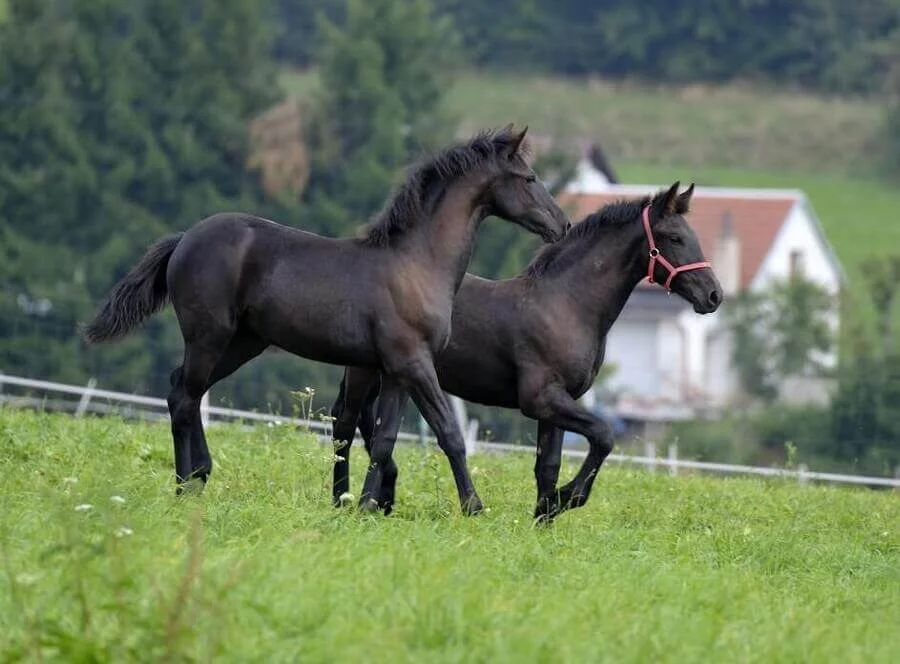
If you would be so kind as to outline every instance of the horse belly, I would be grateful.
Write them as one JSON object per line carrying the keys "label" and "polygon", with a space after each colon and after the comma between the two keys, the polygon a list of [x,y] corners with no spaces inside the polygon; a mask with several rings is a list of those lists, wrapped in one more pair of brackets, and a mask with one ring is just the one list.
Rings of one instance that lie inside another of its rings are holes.
{"label": "horse belly", "polygon": [[517,376],[514,368],[488,354],[482,357],[461,359],[450,353],[444,353],[437,358],[436,367],[440,384],[446,392],[470,402],[495,407],[518,409],[518,399]]}
{"label": "horse belly", "polygon": [[336,365],[377,366],[379,362],[371,334],[371,327],[366,312],[352,306],[333,303],[307,302],[302,297],[294,299],[291,307],[267,307],[264,311],[248,312],[248,323],[272,344],[296,355],[312,360]]}

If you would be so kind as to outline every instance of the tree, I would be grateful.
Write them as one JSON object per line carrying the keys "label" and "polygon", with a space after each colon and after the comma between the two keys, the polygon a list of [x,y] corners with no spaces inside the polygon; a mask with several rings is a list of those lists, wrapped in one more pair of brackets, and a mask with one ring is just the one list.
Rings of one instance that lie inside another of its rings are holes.
{"label": "tree", "polygon": [[333,21],[341,21],[341,13],[345,8],[345,0],[275,0],[274,9],[275,16],[271,24],[278,27],[274,43],[273,54],[278,60],[299,66],[310,66],[316,55],[316,28],[317,16],[321,13]]}
{"label": "tree", "polygon": [[808,374],[821,374],[823,370],[820,357],[832,351],[834,340],[829,318],[833,313],[834,304],[830,295],[818,285],[798,275],[774,282],[766,291],[758,293],[746,291],[724,310],[733,338],[732,364],[737,369],[742,387],[748,395],[769,401],[777,396],[779,383],[788,376]]}
{"label": "tree", "polygon": [[445,144],[454,133],[442,103],[456,55],[456,36],[448,20],[436,16],[428,0],[397,2],[390,0],[347,0],[345,24],[339,26],[320,15],[321,50],[319,56],[321,83],[310,131],[311,175],[304,198],[309,206],[309,219],[319,231],[342,234],[378,210],[404,166],[423,152]]}
{"label": "tree", "polygon": [[876,470],[889,471],[900,462],[900,354],[893,344],[897,297],[896,286],[900,271],[900,256],[887,256],[867,259],[868,268],[863,281],[874,315],[874,326],[870,328],[863,324],[866,319],[859,306],[844,316],[850,323],[838,373],[838,390],[832,405],[832,422],[834,430],[833,456],[846,460],[867,461],[869,466],[879,466]]}
{"label": "tree", "polygon": [[[182,228],[215,211],[236,208],[253,212],[272,204],[263,200],[254,174],[247,170],[247,120],[276,98],[275,69],[270,59],[264,7],[254,0],[138,0],[127,4],[112,0],[12,0],[7,21],[0,25],[0,220],[12,228],[0,238],[0,250],[16,254],[15,272],[4,272],[1,307],[11,318],[0,334],[0,352],[16,370],[38,376],[74,380],[90,371],[114,388],[165,391],[179,340],[170,315],[161,318],[118,346],[86,352],[77,340],[75,322],[86,318],[113,282],[124,274],[151,241],[170,230]],[[34,315],[28,302],[46,299],[53,305],[46,315]]]}
{"label": "tree", "polygon": [[897,45],[900,40],[900,29],[897,30],[897,37],[893,41],[893,46],[888,53],[889,71],[885,87],[886,99],[884,110],[885,115],[884,120],[883,134],[885,146],[885,160],[888,171],[895,177],[900,176],[900,46]]}

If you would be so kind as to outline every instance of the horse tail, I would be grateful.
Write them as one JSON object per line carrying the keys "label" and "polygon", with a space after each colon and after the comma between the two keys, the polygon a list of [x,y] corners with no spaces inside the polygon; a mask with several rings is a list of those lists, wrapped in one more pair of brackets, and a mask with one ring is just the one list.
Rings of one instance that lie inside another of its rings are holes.
{"label": "horse tail", "polygon": [[83,328],[82,335],[87,343],[94,343],[115,340],[124,336],[164,306],[168,298],[166,272],[170,257],[184,234],[178,233],[164,238],[151,246],[142,258],[112,289],[107,299],[93,320]]}

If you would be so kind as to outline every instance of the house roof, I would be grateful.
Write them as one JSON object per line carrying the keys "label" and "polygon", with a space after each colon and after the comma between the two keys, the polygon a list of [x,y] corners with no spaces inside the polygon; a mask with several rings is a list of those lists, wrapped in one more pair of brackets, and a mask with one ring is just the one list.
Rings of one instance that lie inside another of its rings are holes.
{"label": "house roof", "polygon": [[[714,256],[717,239],[722,232],[724,219],[730,216],[732,230],[740,241],[741,261],[740,287],[749,287],[767,255],[793,207],[804,199],[802,192],[791,190],[753,190],[714,188],[697,188],[692,198],[691,209],[688,218],[708,259]],[[607,191],[592,193],[567,192],[560,195],[560,202],[573,218],[579,220],[608,203],[622,199],[650,194],[656,191],[661,187],[641,186],[611,186]]]}

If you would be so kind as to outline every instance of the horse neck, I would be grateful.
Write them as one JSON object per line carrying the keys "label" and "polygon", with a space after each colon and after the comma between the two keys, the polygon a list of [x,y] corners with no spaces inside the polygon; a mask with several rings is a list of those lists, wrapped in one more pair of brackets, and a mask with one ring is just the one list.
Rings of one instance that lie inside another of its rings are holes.
{"label": "horse neck", "polygon": [[428,263],[430,270],[444,274],[452,280],[455,290],[460,285],[473,254],[477,230],[488,213],[487,207],[481,203],[481,197],[488,180],[486,175],[462,177],[447,185],[425,220],[418,228],[417,236],[414,241],[423,249],[423,257]]}
{"label": "horse neck", "polygon": [[560,273],[550,278],[547,286],[556,293],[565,292],[577,311],[579,318],[596,327],[597,338],[605,336],[621,312],[635,288],[646,275],[647,261],[643,230],[639,218],[632,223],[627,222],[605,233],[601,238],[592,240],[594,244],[579,260],[575,261]]}

